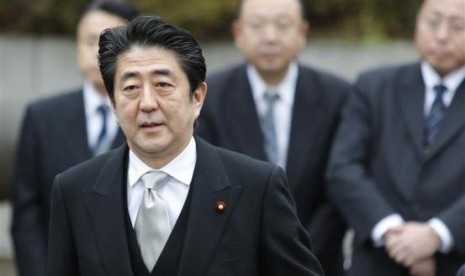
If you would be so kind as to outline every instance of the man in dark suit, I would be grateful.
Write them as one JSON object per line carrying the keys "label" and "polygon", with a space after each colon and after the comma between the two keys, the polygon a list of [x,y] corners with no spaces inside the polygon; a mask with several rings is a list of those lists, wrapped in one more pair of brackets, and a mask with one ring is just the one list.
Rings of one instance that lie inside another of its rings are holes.
{"label": "man in dark suit", "polygon": [[127,139],[127,145],[74,167],[57,176],[53,187],[49,247],[48,275],[178,275],[182,276],[225,275],[322,275],[320,265],[312,253],[309,236],[298,220],[284,173],[279,167],[212,146],[193,135],[195,121],[201,111],[207,88],[205,81],[206,67],[200,44],[187,32],[155,16],[141,16],[130,22],[128,26],[109,29],[101,35],[99,45],[100,69],[118,121]]}
{"label": "man in dark suit", "polygon": [[346,107],[331,155],[328,173],[330,194],[355,231],[355,240],[352,263],[349,275],[455,275],[461,264],[465,262],[465,157],[464,153],[465,137],[465,0],[425,0],[420,8],[416,25],[415,41],[422,58],[420,63],[375,70],[362,74],[357,81],[356,88]]}
{"label": "man in dark suit", "polygon": [[[110,103],[101,78],[97,62],[98,39],[100,32],[107,28],[125,24],[137,15],[135,8],[127,4],[121,4],[110,1],[97,1],[88,5],[84,10],[77,26],[76,40],[78,65],[84,80],[83,87],[76,91],[39,100],[29,105],[26,110],[19,139],[14,177],[12,185],[13,195],[13,213],[12,232],[16,262],[19,274],[23,276],[31,275],[36,276],[45,275],[48,237],[50,194],[54,177],[60,172],[108,149],[122,144],[124,140],[111,111]],[[106,114],[99,113],[99,109],[107,107]]]}
{"label": "man in dark suit", "polygon": [[[298,64],[296,57],[305,45],[308,23],[304,18],[302,3],[297,0],[239,0],[238,16],[233,25],[233,33],[236,46],[242,51],[247,60],[246,64],[231,67],[208,77],[209,91],[205,105],[201,113],[197,134],[213,144],[224,148],[243,153],[258,159],[270,161],[284,168],[289,181],[289,188],[296,201],[297,212],[301,221],[310,234],[316,254],[328,276],[342,275],[342,240],[346,227],[340,216],[333,206],[329,205],[326,196],[324,174],[330,147],[349,85],[344,81],[306,66]],[[276,142],[269,143],[267,132],[264,127],[272,116],[274,120]],[[269,115],[266,97],[269,90],[274,90],[279,98],[274,105],[274,111]],[[269,144],[277,144],[275,154],[269,152]]]}

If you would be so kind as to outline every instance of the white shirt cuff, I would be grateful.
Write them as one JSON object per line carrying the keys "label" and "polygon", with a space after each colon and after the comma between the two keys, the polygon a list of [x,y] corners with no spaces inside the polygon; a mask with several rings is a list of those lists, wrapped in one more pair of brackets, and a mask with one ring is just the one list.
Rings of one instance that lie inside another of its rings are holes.
{"label": "white shirt cuff", "polygon": [[377,223],[374,227],[371,233],[371,237],[373,241],[374,246],[377,247],[381,247],[385,245],[384,235],[389,229],[402,225],[404,222],[403,218],[398,214],[393,214],[384,218]]}
{"label": "white shirt cuff", "polygon": [[433,218],[428,221],[428,225],[434,230],[439,237],[441,244],[439,251],[442,253],[449,253],[452,248],[454,244],[453,238],[447,226],[440,220],[436,218]]}

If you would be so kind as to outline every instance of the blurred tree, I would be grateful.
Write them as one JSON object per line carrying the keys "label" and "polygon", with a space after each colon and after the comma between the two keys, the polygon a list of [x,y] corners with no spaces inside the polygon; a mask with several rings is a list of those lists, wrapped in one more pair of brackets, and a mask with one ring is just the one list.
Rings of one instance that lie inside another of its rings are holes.
{"label": "blurred tree", "polygon": [[[304,0],[308,16],[317,35],[325,35],[359,39],[411,38],[416,12],[421,0],[362,0],[319,0]],[[0,32],[23,32],[35,34],[73,35],[76,21],[82,6],[89,2],[89,0],[75,0],[71,1],[55,0],[16,0],[16,1],[0,1]],[[141,11],[158,14],[193,32],[199,39],[224,39],[230,37],[230,24],[234,17],[236,0],[132,0]]]}

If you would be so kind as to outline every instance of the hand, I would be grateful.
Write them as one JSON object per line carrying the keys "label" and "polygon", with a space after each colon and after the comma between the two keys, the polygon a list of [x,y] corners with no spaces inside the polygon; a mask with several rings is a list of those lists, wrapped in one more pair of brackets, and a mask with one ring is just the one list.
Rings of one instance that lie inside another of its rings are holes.
{"label": "hand", "polygon": [[414,222],[409,222],[391,229],[385,234],[386,249],[390,257],[398,263],[409,268],[415,263],[421,260],[432,256],[440,247],[441,242],[439,237],[433,229],[428,225],[424,223]]}
{"label": "hand", "polygon": [[435,276],[436,270],[436,261],[434,257],[430,257],[430,258],[423,259],[413,264],[409,269],[410,276]]}

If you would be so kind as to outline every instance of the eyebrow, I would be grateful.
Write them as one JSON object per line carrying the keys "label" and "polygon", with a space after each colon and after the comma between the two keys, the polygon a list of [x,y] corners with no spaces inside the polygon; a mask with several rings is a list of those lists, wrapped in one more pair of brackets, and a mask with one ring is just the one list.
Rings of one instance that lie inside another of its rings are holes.
{"label": "eyebrow", "polygon": [[[172,71],[168,69],[156,69],[150,72],[151,75],[161,75],[169,77],[173,79],[175,79],[175,77]],[[128,72],[124,72],[121,78],[122,83],[123,82],[131,78],[136,77],[139,75],[140,75],[140,73],[136,71],[126,71]]]}

